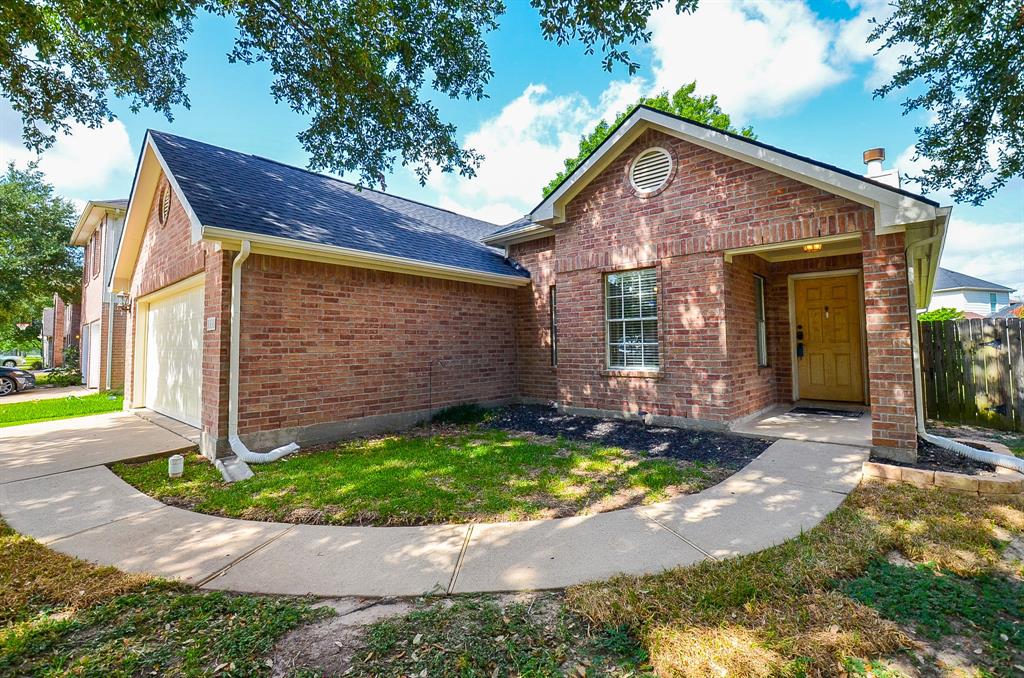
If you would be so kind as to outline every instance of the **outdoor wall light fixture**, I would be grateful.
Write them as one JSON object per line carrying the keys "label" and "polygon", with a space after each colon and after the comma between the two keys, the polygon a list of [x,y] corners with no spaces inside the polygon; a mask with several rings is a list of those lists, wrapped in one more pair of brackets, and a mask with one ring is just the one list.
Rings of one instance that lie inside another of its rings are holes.
{"label": "outdoor wall light fixture", "polygon": [[803,246],[803,251],[808,253],[812,253],[819,252],[823,249],[823,243],[811,243]]}
{"label": "outdoor wall light fixture", "polygon": [[122,291],[115,294],[117,308],[127,312],[131,310],[131,301],[127,292]]}

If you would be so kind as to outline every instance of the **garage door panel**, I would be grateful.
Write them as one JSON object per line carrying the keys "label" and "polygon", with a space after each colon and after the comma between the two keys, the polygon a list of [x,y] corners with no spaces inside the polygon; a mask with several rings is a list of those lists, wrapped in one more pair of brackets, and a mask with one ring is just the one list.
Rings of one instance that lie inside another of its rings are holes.
{"label": "garage door panel", "polygon": [[200,426],[202,367],[202,323],[204,296],[202,287],[196,287],[171,297],[150,303],[147,313],[146,386],[146,407],[194,426]]}

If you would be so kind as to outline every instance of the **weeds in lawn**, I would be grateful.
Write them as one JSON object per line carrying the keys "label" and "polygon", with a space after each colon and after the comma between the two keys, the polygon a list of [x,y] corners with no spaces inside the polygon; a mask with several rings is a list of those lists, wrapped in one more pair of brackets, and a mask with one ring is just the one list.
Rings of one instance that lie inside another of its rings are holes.
{"label": "weeds in lawn", "polygon": [[442,425],[461,426],[465,426],[482,423],[486,421],[493,416],[493,411],[476,404],[464,404],[446,408],[435,414],[431,419],[432,423]]}
{"label": "weeds in lawn", "polygon": [[[626,628],[643,643],[658,674],[673,676],[699,676],[720,674],[757,676],[837,673],[849,658],[878,658],[913,645],[909,636],[888,616],[888,598],[878,597],[879,609],[843,595],[841,580],[856,580],[894,549],[915,562],[933,562],[935,573],[984,578],[1002,571],[999,535],[1024,530],[1024,500],[997,501],[905,486],[867,485],[856,489],[841,507],[816,528],[797,539],[751,555],[672,570],[659,575],[640,577],[620,576],[609,581],[573,587],[567,591],[568,607],[596,625]],[[985,601],[995,591],[1006,592],[998,584],[972,583]],[[914,596],[912,582],[900,580],[905,587],[899,595]],[[1022,611],[1018,606],[1010,616],[1020,621]],[[897,595],[892,587],[886,595]],[[993,610],[976,614],[998,614]]]}
{"label": "weeds in lawn", "polygon": [[279,637],[294,626],[322,615],[302,600],[197,592],[187,587],[92,565],[53,551],[28,538],[16,534],[0,520],[0,676],[59,675],[111,676],[192,675],[256,676],[270,672],[264,658]]}
{"label": "weeds in lawn", "polygon": [[352,667],[352,674],[367,676],[400,676],[413,675],[436,676],[482,676],[647,675],[637,672],[637,664],[644,661],[644,652],[628,634],[614,630],[590,635],[581,620],[563,612],[558,597],[541,595],[527,602],[514,602],[501,606],[490,596],[461,597],[449,604],[423,601],[420,608],[404,616],[378,622],[369,629],[365,648]]}

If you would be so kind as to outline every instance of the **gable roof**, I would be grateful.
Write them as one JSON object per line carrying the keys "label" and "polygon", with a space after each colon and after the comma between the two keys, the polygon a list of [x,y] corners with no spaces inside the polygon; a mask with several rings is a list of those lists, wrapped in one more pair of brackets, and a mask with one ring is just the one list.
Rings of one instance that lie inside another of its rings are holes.
{"label": "gable roof", "polygon": [[73,245],[84,246],[88,243],[89,239],[99,223],[101,217],[109,211],[122,212],[127,209],[128,199],[112,199],[110,200],[91,200],[87,202],[78,219],[69,242]]}
{"label": "gable roof", "polygon": [[[129,211],[135,211],[135,200],[152,201],[152,188],[135,196],[144,163],[158,162],[192,220],[193,241],[201,239],[232,243],[250,239],[256,252],[259,246],[288,248],[299,259],[302,251],[320,258],[332,255],[349,255],[351,265],[413,272],[418,266],[438,277],[471,278],[476,275],[495,283],[524,284],[530,275],[506,259],[500,252],[481,243],[480,238],[496,229],[497,225],[379,191],[358,187],[352,183],[254,155],[234,151],[163,132],[149,130]],[[130,214],[128,227],[138,230],[141,219]],[[148,214],[148,205],[139,205],[139,214]],[[118,279],[125,280],[123,266]]]}
{"label": "gable roof", "polygon": [[[553,226],[564,221],[564,206],[632,143],[645,129],[652,128],[706,148],[873,207],[876,213],[876,229],[881,233],[902,231],[907,225],[933,221],[940,206],[935,200],[859,175],[851,171],[679,116],[643,105],[638,107],[612,130],[603,142],[543,200],[527,216],[528,224],[519,229],[502,229],[484,240],[490,244],[505,244],[523,236],[531,225]],[[535,229],[531,237],[540,237],[547,234]]]}
{"label": "gable roof", "polygon": [[1009,305],[985,317],[990,318],[1016,318],[1023,317],[1017,314],[1023,306],[1024,308],[1024,303],[1020,302],[1011,302]]}
{"label": "gable roof", "polygon": [[971,289],[1004,292],[1012,292],[1013,288],[1008,287],[987,281],[948,269],[939,266],[934,287],[935,292],[958,289]]}

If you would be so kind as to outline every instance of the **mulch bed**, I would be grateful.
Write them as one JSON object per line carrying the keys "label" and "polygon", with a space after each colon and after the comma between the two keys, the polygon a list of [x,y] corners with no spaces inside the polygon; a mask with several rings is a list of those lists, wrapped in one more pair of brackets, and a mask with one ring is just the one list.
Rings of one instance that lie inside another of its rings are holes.
{"label": "mulch bed", "polygon": [[[873,451],[870,457],[871,461],[897,466],[928,470],[943,471],[975,476],[995,476],[995,466],[972,460],[918,438],[918,462],[913,464],[894,461],[879,457]],[[979,443],[966,443],[971,447],[984,450],[990,450]]]}
{"label": "mulch bed", "polygon": [[638,422],[561,414],[556,409],[540,405],[515,405],[498,410],[486,426],[504,430],[524,432],[553,437],[562,436],[567,439],[608,445],[652,457],[666,457],[691,461],[711,462],[725,468],[740,469],[765,450],[775,441],[704,430],[648,426]]}

